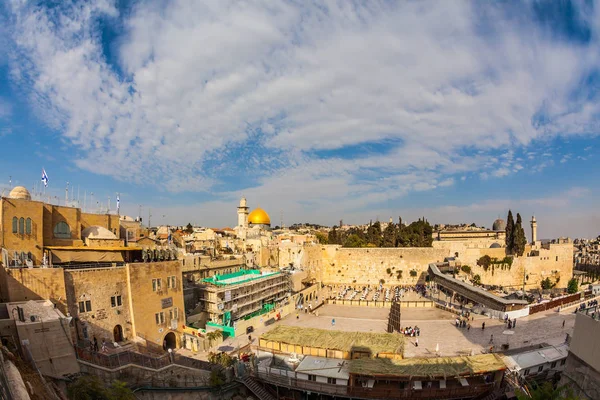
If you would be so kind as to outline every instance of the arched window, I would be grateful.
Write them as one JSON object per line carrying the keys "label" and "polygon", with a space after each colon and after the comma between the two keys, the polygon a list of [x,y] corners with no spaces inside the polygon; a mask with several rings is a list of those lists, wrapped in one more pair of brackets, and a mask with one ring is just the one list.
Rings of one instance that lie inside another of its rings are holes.
{"label": "arched window", "polygon": [[55,238],[66,239],[70,239],[71,237],[71,233],[69,225],[65,222],[61,221],[54,227],[54,232],[53,230],[54,236]]}
{"label": "arched window", "polygon": [[13,217],[12,222],[12,230],[14,234],[18,233],[18,219],[17,217]]}
{"label": "arched window", "polygon": [[23,235],[25,230],[25,220],[22,216],[19,220],[19,234]]}
{"label": "arched window", "polygon": [[31,235],[32,231],[32,222],[31,218],[27,218],[26,220],[26,224],[25,229],[27,235]]}

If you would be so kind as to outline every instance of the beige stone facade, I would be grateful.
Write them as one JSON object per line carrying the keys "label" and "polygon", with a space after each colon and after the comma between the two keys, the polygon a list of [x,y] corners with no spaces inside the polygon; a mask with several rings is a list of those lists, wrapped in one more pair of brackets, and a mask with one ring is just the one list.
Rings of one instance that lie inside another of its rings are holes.
{"label": "beige stone facade", "polygon": [[[185,315],[181,265],[180,261],[163,261],[165,262],[127,264],[128,272],[127,282],[130,289],[130,306],[132,317],[133,332],[139,337],[145,339],[148,343],[157,344],[161,346],[176,347],[180,345],[181,332],[185,323]],[[175,343],[170,342],[175,339]]]}
{"label": "beige stone facade", "polygon": [[524,279],[528,288],[539,288],[541,281],[547,277],[554,281],[558,280],[557,287],[565,287],[573,272],[572,252],[574,247],[571,242],[543,246],[527,245],[524,256],[514,258],[511,266],[495,266],[486,271],[477,265],[477,260],[486,254],[501,261],[506,255],[504,248],[485,248],[471,247],[469,242],[445,242],[445,246],[426,248],[345,248],[335,245],[312,245],[291,249],[284,247],[280,250],[280,265],[285,266],[291,263],[302,266],[313,278],[326,284],[343,284],[374,285],[379,284],[382,278],[386,285],[412,285],[425,280],[429,263],[436,262],[443,262],[446,258],[455,257],[460,264],[471,266],[472,275],[478,274],[484,284],[518,288],[522,287]]}
{"label": "beige stone facade", "polygon": [[31,260],[32,265],[41,265],[45,249],[49,247],[80,247],[84,245],[81,235],[83,229],[93,226],[99,226],[107,229],[119,239],[119,219],[118,215],[84,213],[78,208],[59,206],[26,199],[18,199],[1,197],[0,202],[0,248],[6,249],[10,254],[10,259],[14,262],[14,254],[18,252],[20,261]]}

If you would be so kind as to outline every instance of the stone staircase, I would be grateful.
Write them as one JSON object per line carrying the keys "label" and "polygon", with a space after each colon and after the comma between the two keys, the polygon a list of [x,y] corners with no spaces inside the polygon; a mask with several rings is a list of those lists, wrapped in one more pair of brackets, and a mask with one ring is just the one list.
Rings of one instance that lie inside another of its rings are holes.
{"label": "stone staircase", "polygon": [[247,376],[242,379],[238,380],[245,385],[253,394],[257,396],[259,400],[279,400],[270,393],[269,393],[265,387],[250,376]]}

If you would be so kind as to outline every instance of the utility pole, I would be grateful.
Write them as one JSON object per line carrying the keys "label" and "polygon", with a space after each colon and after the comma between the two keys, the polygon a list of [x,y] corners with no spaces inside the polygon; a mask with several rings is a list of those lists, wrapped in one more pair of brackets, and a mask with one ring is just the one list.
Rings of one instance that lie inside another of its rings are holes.
{"label": "utility pole", "polygon": [[148,228],[151,228],[151,219],[152,213],[151,215],[151,210],[149,207],[148,214]]}
{"label": "utility pole", "polygon": [[68,181],[66,185],[65,198],[65,206],[68,206],[68,193],[69,183]]}

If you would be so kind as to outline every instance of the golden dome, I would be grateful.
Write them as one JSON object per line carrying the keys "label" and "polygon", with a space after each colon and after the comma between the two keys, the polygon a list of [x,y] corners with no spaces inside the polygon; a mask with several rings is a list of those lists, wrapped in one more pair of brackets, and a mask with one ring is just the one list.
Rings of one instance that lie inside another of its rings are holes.
{"label": "golden dome", "polygon": [[9,194],[9,198],[14,199],[18,199],[31,200],[31,196],[29,192],[25,187],[21,186],[17,186],[13,188]]}
{"label": "golden dome", "polygon": [[248,223],[256,225],[260,224],[265,225],[270,225],[270,218],[268,214],[262,209],[260,208],[255,208],[248,216]]}

